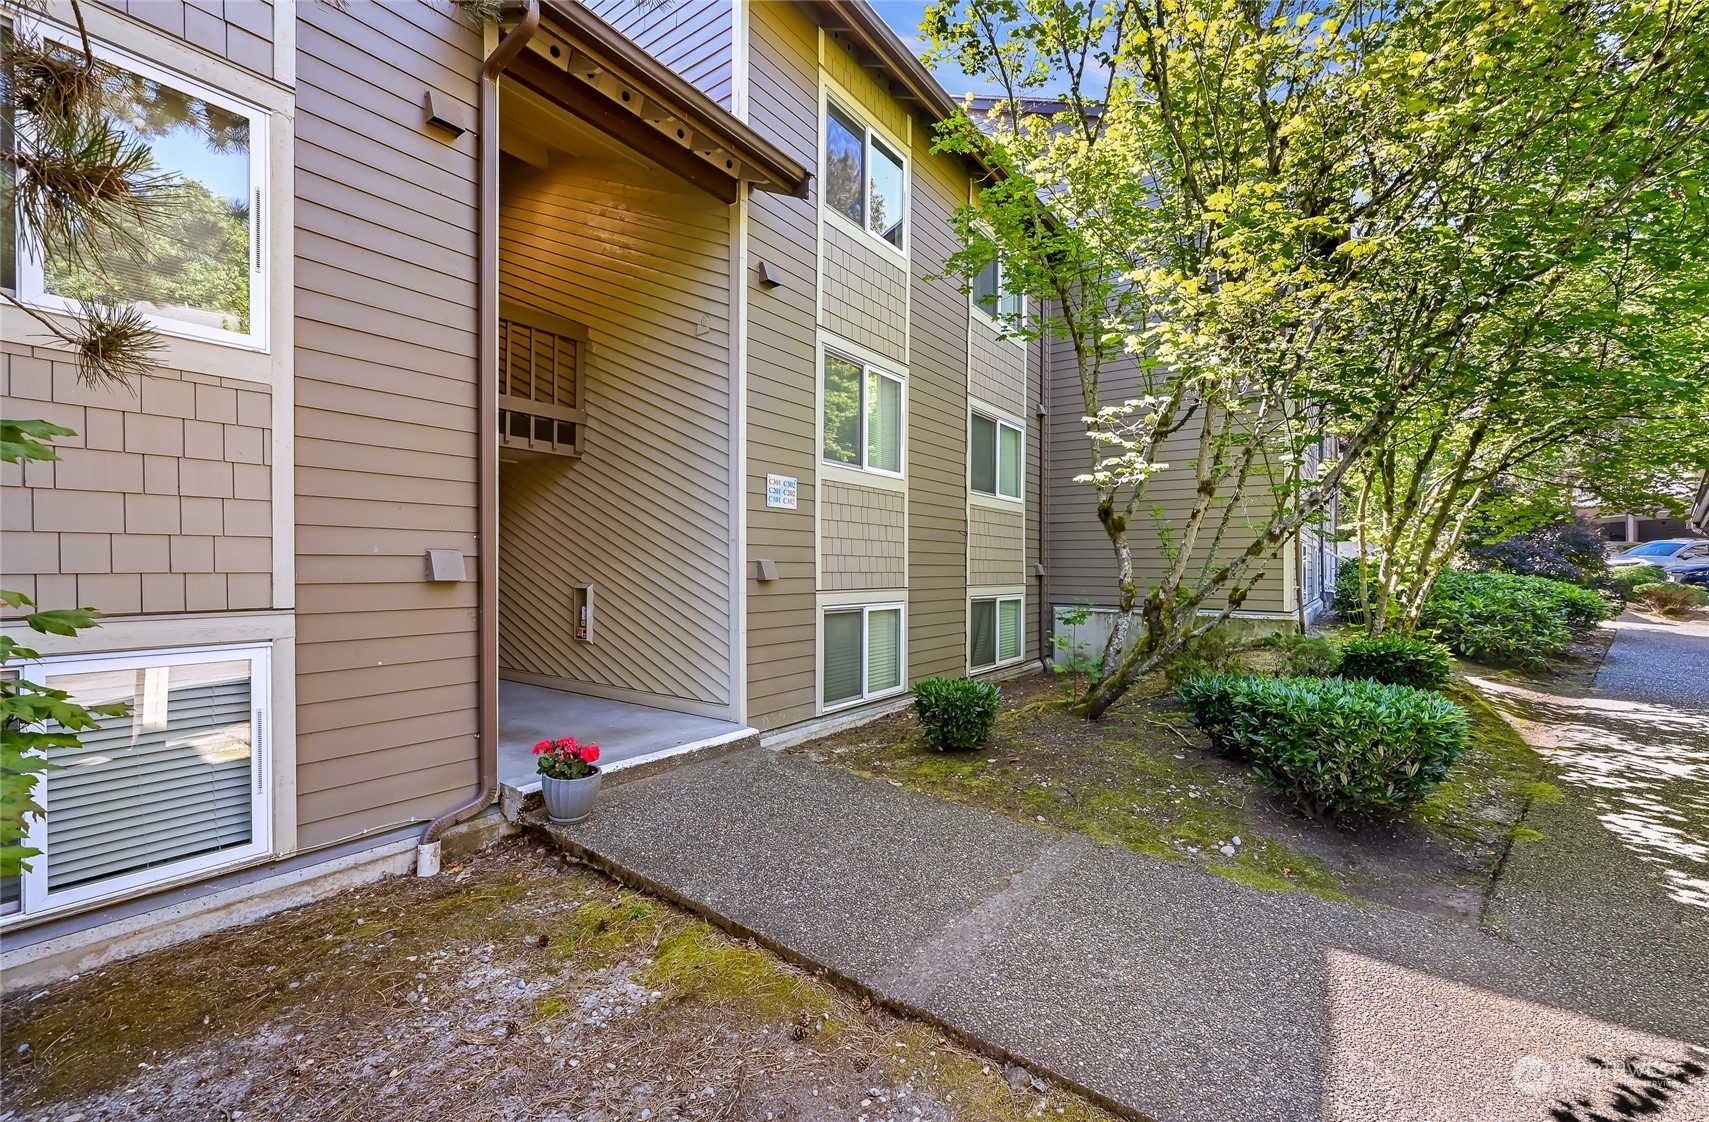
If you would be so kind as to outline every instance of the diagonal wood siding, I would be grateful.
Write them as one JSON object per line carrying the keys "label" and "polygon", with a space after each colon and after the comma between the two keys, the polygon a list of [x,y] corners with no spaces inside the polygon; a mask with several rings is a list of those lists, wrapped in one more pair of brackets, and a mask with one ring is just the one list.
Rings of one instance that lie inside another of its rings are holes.
{"label": "diagonal wood siding", "polygon": [[[504,466],[501,481],[500,665],[507,671],[648,694],[715,708],[730,705],[730,568],[729,209],[698,193],[608,176],[572,161],[545,172],[506,160],[501,218],[501,291],[505,299],[579,322],[589,328],[590,357],[583,372],[581,398],[588,415],[581,458]],[[586,582],[595,585],[594,637],[590,643],[571,639],[571,589]]]}

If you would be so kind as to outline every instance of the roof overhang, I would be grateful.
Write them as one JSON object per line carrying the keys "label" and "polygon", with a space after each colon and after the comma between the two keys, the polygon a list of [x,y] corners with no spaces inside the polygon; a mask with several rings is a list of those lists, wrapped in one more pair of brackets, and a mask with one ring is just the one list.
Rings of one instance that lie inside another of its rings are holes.
{"label": "roof overhang", "polygon": [[759,189],[804,198],[810,178],[808,171],[751,128],[573,0],[541,0],[541,25],[522,53],[507,69],[506,76],[557,104],[575,116],[724,202],[735,202],[746,182]]}
{"label": "roof overhang", "polygon": [[[854,49],[861,63],[884,77],[889,93],[899,101],[924,113],[935,123],[946,122],[962,110],[961,102],[948,93],[914,53],[866,0],[807,0],[826,29],[837,34]],[[971,157],[976,164],[995,175],[1001,174],[982,158]]]}

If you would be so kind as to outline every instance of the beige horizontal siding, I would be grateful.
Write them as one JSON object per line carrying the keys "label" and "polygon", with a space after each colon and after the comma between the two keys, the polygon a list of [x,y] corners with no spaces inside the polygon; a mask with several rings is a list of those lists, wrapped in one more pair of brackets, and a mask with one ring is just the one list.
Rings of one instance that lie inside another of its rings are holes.
{"label": "beige horizontal siding", "polygon": [[[748,255],[751,261],[764,261],[780,271],[786,283],[769,290],[749,282],[747,426],[748,430],[747,533],[748,560],[774,560],[779,579],[747,584],[748,723],[762,729],[781,727],[812,716],[816,700],[815,533],[818,452],[815,447],[816,323],[815,199],[799,200],[756,191],[749,199]],[[802,108],[817,105],[817,30],[798,4],[750,4],[750,122],[791,156],[811,168],[818,167],[816,113]],[[797,510],[765,507],[767,474],[791,475],[800,481]]]}
{"label": "beige horizontal siding", "polygon": [[969,383],[971,397],[1023,419],[1028,398],[1028,350],[1024,345],[1003,337],[981,315],[972,315]]}
{"label": "beige horizontal siding", "polygon": [[628,38],[725,108],[730,108],[733,76],[733,0],[678,0],[674,3],[638,3],[634,0],[587,0],[586,6]]}
{"label": "beige horizontal siding", "polygon": [[912,678],[964,674],[966,664],[967,560],[966,467],[968,336],[968,301],[957,284],[941,276],[944,262],[957,246],[948,219],[967,192],[968,170],[955,159],[930,154],[928,131],[916,127],[911,158],[913,169],[910,217],[913,222],[911,355],[909,378],[909,668]]}
{"label": "beige horizontal siding", "polygon": [[[1053,341],[1051,359],[1052,405],[1049,418],[1050,496],[1049,596],[1054,604],[1113,605],[1118,597],[1115,556],[1096,515],[1096,492],[1090,483],[1074,483],[1073,476],[1090,471],[1093,459],[1082,418],[1085,412],[1074,356],[1068,343]],[[1194,502],[1194,474],[1191,463],[1196,453],[1196,437],[1181,433],[1165,447],[1164,458],[1172,467],[1152,478],[1148,485],[1148,500],[1128,529],[1140,584],[1155,584],[1168,570],[1158,531],[1170,527],[1177,539]],[[1241,608],[1250,611],[1284,611],[1282,564],[1278,558],[1254,585]],[[1262,510],[1242,505],[1233,515],[1219,556],[1231,557],[1247,546],[1254,536],[1253,522],[1262,522]],[[1137,377],[1130,362],[1105,367],[1102,386],[1104,402],[1117,402],[1137,391]],[[1219,598],[1206,604],[1214,608],[1223,603]]]}
{"label": "beige horizontal siding", "polygon": [[426,548],[457,548],[476,561],[475,137],[448,143],[420,127],[425,88],[474,106],[481,36],[450,10],[409,0],[372,0],[358,5],[298,5],[296,356],[298,575],[298,798],[299,845],[311,847],[441,813],[472,792],[476,779],[476,584],[432,584],[425,579]]}

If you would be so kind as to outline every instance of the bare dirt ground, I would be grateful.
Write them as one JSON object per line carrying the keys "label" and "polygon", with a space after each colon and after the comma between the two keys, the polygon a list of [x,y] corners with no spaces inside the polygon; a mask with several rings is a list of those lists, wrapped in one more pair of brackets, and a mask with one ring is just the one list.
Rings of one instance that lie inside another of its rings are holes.
{"label": "bare dirt ground", "polygon": [[[1472,743],[1447,780],[1408,816],[1337,827],[1306,819],[1253,781],[1245,768],[1212,752],[1160,678],[1142,682],[1099,722],[1084,722],[1063,706],[1080,684],[1072,677],[1038,673],[1002,682],[1003,714],[988,748],[972,753],[937,753],[926,746],[910,710],[800,746],[793,752],[930,794],[1126,845],[1137,851],[1194,862],[1252,888],[1306,891],[1396,906],[1424,914],[1476,922],[1487,890],[1527,802],[1556,794],[1545,780],[1546,764],[1474,690],[1458,684],[1450,694],[1472,713]],[[1584,643],[1559,673],[1593,675],[1607,639]]]}
{"label": "bare dirt ground", "polygon": [[979,1122],[1042,1117],[1101,1121],[1109,1116],[1023,1072],[957,1047],[926,1026],[892,1017],[650,896],[630,891],[525,841],[514,839],[435,879],[395,878],[250,925],[114,965],[38,992],[15,995],[0,1006],[0,1122],[159,1118],[177,1120],[288,1119],[309,1122],[380,1122],[426,1119],[820,1122]]}

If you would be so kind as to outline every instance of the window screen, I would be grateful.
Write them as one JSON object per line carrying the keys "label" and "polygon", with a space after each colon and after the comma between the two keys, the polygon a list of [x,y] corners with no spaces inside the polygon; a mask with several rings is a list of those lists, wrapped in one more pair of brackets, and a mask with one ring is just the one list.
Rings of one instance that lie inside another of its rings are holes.
{"label": "window screen", "polygon": [[829,612],[824,616],[823,669],[824,701],[828,704],[860,697],[863,692],[863,612],[857,611]]}
{"label": "window screen", "polygon": [[1004,424],[999,430],[999,444],[997,492],[1007,498],[1021,498],[1021,478],[1022,444],[1020,431]]}
{"label": "window screen", "polygon": [[988,263],[973,277],[973,295],[976,304],[988,314],[995,314],[1001,289],[1000,278],[1000,267],[998,261],[994,259]]}
{"label": "window screen", "polygon": [[874,138],[872,147],[870,230],[881,238],[900,249],[903,242],[906,205],[903,160],[882,142]]}
{"label": "window screen", "polygon": [[101,719],[100,728],[82,733],[78,748],[55,750],[45,783],[47,890],[53,892],[250,843],[254,835],[251,663],[247,659],[50,675],[48,685],[69,691],[80,705],[128,702],[130,716]]}
{"label": "window screen", "polygon": [[873,372],[869,380],[868,424],[869,441],[867,466],[885,471],[900,473],[902,469],[901,444],[902,416],[902,401],[901,382]]}
{"label": "window screen", "polygon": [[972,418],[970,455],[970,480],[972,489],[977,493],[996,494],[998,477],[997,460],[997,425],[994,420],[975,414]]}
{"label": "window screen", "polygon": [[1017,599],[1005,599],[997,602],[998,632],[997,656],[999,661],[1007,661],[1019,658],[1022,652],[1021,631],[1021,601]]}
{"label": "window screen", "polygon": [[898,608],[868,611],[868,645],[867,692],[873,694],[896,688],[901,685],[901,613]]}

